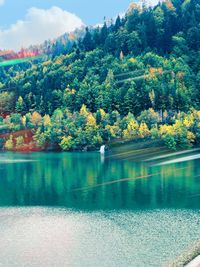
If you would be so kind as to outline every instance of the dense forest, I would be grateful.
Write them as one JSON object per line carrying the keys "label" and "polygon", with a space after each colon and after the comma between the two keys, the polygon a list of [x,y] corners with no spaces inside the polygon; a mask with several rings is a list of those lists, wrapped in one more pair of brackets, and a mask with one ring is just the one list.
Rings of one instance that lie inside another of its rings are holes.
{"label": "dense forest", "polygon": [[[54,148],[65,150],[84,149],[93,149],[104,143],[113,140],[132,140],[142,138],[151,138],[163,140],[167,146],[174,149],[180,146],[190,146],[200,142],[200,20],[200,0],[166,0],[153,7],[140,6],[136,4],[131,4],[124,17],[117,16],[116,21],[105,22],[101,27],[91,28],[86,28],[82,38],[72,38],[70,46],[58,39],[53,45],[48,44],[49,53],[46,59],[28,62],[22,65],[0,68],[0,131],[4,133],[28,129],[32,129],[34,134],[32,141],[43,147],[49,144]],[[9,135],[5,138],[3,146],[7,149],[11,149],[22,146],[26,137]]]}

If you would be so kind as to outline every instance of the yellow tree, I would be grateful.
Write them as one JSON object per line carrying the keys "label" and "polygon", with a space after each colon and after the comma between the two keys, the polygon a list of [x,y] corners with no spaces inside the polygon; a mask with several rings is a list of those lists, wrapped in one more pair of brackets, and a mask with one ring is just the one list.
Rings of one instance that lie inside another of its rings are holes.
{"label": "yellow tree", "polygon": [[27,120],[26,116],[22,116],[21,121],[23,126],[25,127],[26,125]]}
{"label": "yellow tree", "polygon": [[131,119],[128,124],[126,129],[123,132],[123,137],[126,139],[133,139],[137,137],[138,136],[138,132],[139,126],[136,120],[135,119]]}
{"label": "yellow tree", "polygon": [[51,126],[51,119],[49,115],[44,115],[43,119],[43,123],[45,127]]}
{"label": "yellow tree", "polygon": [[14,147],[13,137],[14,136],[10,135],[9,139],[6,141],[4,146],[6,150],[12,150]]}
{"label": "yellow tree", "polygon": [[33,124],[33,125],[37,126],[41,125],[42,121],[42,117],[39,113],[35,111],[35,112],[32,113],[31,117],[31,121]]}
{"label": "yellow tree", "polygon": [[87,124],[88,126],[92,126],[96,127],[96,120],[92,113],[89,113],[87,117]]}
{"label": "yellow tree", "polygon": [[74,141],[73,143],[73,138],[70,136],[65,137],[67,136],[63,136],[61,141],[60,143],[60,147],[63,149],[61,150],[68,151],[73,147]]}
{"label": "yellow tree", "polygon": [[106,112],[102,109],[100,107],[99,111],[101,115],[101,118],[104,119],[106,115]]}
{"label": "yellow tree", "polygon": [[142,122],[139,127],[139,136],[142,138],[148,137],[150,135],[150,131],[146,123]]}
{"label": "yellow tree", "polygon": [[85,104],[83,104],[80,110],[80,114],[83,116],[87,117],[89,113]]}

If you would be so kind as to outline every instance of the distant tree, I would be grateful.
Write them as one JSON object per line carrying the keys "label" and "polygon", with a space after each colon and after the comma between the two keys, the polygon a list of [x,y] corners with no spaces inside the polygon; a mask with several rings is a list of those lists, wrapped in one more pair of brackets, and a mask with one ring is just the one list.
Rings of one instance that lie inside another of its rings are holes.
{"label": "distant tree", "polygon": [[93,49],[94,45],[93,42],[92,35],[89,30],[87,26],[86,29],[86,33],[84,37],[82,42],[84,47],[85,51],[89,51]]}
{"label": "distant tree", "polygon": [[20,96],[19,97],[16,103],[16,107],[15,108],[16,112],[24,112],[25,110],[25,106],[23,98]]}
{"label": "distant tree", "polygon": [[114,27],[114,31],[118,31],[121,26],[122,25],[120,16],[118,15],[116,20],[115,23]]}

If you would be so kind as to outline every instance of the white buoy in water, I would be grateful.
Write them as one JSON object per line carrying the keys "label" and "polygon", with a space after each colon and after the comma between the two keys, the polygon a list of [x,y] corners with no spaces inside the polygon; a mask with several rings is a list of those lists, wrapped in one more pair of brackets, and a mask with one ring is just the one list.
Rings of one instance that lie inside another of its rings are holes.
{"label": "white buoy in water", "polygon": [[105,145],[102,145],[100,148],[100,153],[103,154],[105,153]]}

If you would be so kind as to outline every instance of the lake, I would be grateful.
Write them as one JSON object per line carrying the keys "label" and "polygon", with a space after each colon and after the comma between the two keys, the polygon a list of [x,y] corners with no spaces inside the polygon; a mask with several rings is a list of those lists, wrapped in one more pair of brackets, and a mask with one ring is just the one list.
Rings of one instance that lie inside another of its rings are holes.
{"label": "lake", "polygon": [[149,153],[147,157],[138,157],[121,153],[111,154],[107,153],[103,157],[97,152],[69,153],[32,153],[28,154],[12,153],[0,153],[0,234],[1,238],[0,247],[0,266],[8,267],[13,266],[19,267],[46,266],[94,267],[167,266],[182,253],[199,241],[200,233],[200,160],[199,151],[192,150],[161,155]]}

